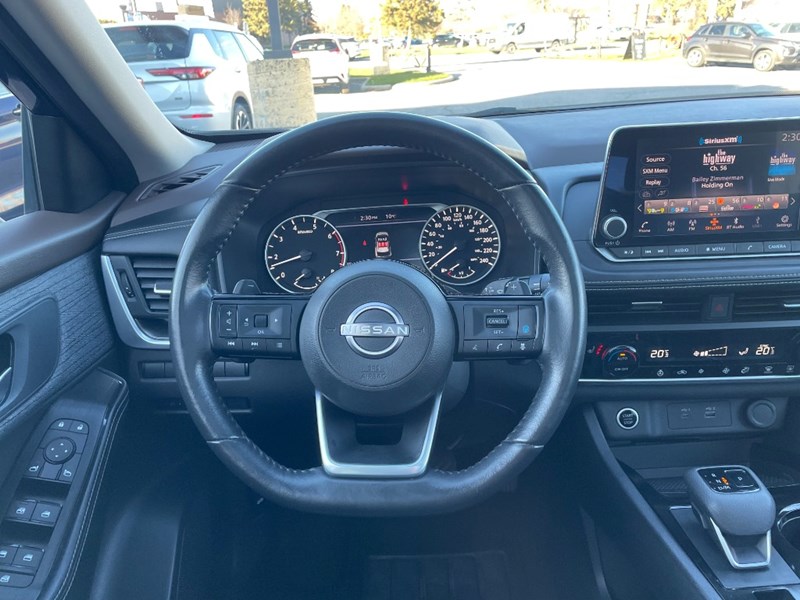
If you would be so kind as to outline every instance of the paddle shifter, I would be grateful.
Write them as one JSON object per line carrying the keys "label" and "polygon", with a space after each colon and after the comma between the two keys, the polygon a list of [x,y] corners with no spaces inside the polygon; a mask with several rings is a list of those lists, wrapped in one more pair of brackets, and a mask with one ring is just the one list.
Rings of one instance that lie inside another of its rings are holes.
{"label": "paddle shifter", "polygon": [[771,557],[771,532],[776,512],[774,500],[766,487],[749,468],[742,466],[720,466],[691,469],[684,476],[687,483],[692,506],[704,526],[716,541],[733,569],[757,569],[769,566]]}

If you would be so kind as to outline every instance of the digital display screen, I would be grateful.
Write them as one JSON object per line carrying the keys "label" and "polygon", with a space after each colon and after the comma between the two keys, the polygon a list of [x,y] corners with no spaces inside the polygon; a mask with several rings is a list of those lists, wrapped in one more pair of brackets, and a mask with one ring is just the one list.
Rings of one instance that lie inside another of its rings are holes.
{"label": "digital display screen", "polygon": [[659,340],[655,337],[647,340],[641,347],[640,359],[646,364],[677,363],[683,365],[690,365],[694,363],[722,362],[726,363],[747,362],[771,362],[778,363],[785,362],[790,354],[791,343],[787,336],[775,333],[765,333],[754,331],[753,333],[745,332],[738,332],[734,335],[726,334],[704,334],[702,339],[694,339],[690,338],[677,340],[673,335],[665,342]]}
{"label": "digital display screen", "polygon": [[642,139],[637,148],[637,174],[635,190],[638,201],[634,221],[634,236],[640,237],[732,233],[792,232],[798,230],[798,204],[796,195],[800,188],[797,166],[800,144],[797,136],[791,136],[786,132],[753,132],[730,135],[715,135],[711,127],[709,134],[686,140],[682,135],[672,139]]}
{"label": "digital display screen", "polygon": [[[662,246],[735,242],[791,242],[800,238],[800,118],[729,123],[622,128],[614,133],[608,151],[594,235],[595,246],[604,248]],[[721,254],[733,254],[738,245],[722,247]],[[603,224],[615,217],[613,230],[603,230]],[[780,246],[794,252],[791,244]],[[743,252],[754,251],[744,247]]]}
{"label": "digital display screen", "polygon": [[419,246],[422,229],[425,224],[436,211],[437,207],[417,205],[395,205],[381,207],[349,209],[320,214],[340,232],[347,251],[347,259],[349,263],[372,259],[390,259],[407,262],[421,262]]}

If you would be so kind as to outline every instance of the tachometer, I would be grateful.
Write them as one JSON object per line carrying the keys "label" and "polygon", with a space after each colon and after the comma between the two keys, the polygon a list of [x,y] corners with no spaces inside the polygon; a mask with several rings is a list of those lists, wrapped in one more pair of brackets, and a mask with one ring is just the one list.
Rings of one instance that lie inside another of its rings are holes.
{"label": "tachometer", "polygon": [[345,265],[346,261],[346,250],[341,236],[336,228],[323,219],[309,215],[298,215],[285,220],[274,229],[268,238],[265,250],[265,260],[268,272],[277,285],[289,292],[310,292],[316,289],[326,277]]}
{"label": "tachometer", "polygon": [[464,205],[456,205],[442,209],[431,217],[423,228],[420,240],[420,252],[423,263],[433,276],[446,283],[456,285],[464,285],[476,282],[487,276],[497,263],[500,251],[500,237],[497,227],[488,215],[475,207]]}

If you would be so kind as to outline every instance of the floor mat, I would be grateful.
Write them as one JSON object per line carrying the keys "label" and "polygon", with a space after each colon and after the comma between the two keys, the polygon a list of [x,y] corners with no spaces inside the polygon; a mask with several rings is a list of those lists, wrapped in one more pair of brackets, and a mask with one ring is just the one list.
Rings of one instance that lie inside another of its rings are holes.
{"label": "floor mat", "polygon": [[498,550],[474,553],[442,555],[404,556],[370,556],[367,560],[362,600],[511,600],[508,560],[505,553]]}

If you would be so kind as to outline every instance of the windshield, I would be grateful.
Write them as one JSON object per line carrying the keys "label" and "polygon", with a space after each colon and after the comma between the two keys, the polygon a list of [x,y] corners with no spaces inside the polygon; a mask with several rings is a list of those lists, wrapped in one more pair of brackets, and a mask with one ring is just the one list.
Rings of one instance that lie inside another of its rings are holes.
{"label": "windshield", "polygon": [[250,128],[276,130],[341,113],[388,110],[422,114],[488,116],[689,99],[796,94],[800,91],[800,26],[800,3],[795,0],[628,0],[279,0],[280,31],[275,30],[265,0],[198,0],[190,8],[171,3],[86,0],[129,68],[155,104],[177,128],[202,132]]}
{"label": "windshield", "polygon": [[752,23],[748,25],[758,36],[763,37],[775,37],[774,31],[766,26],[756,23]]}

